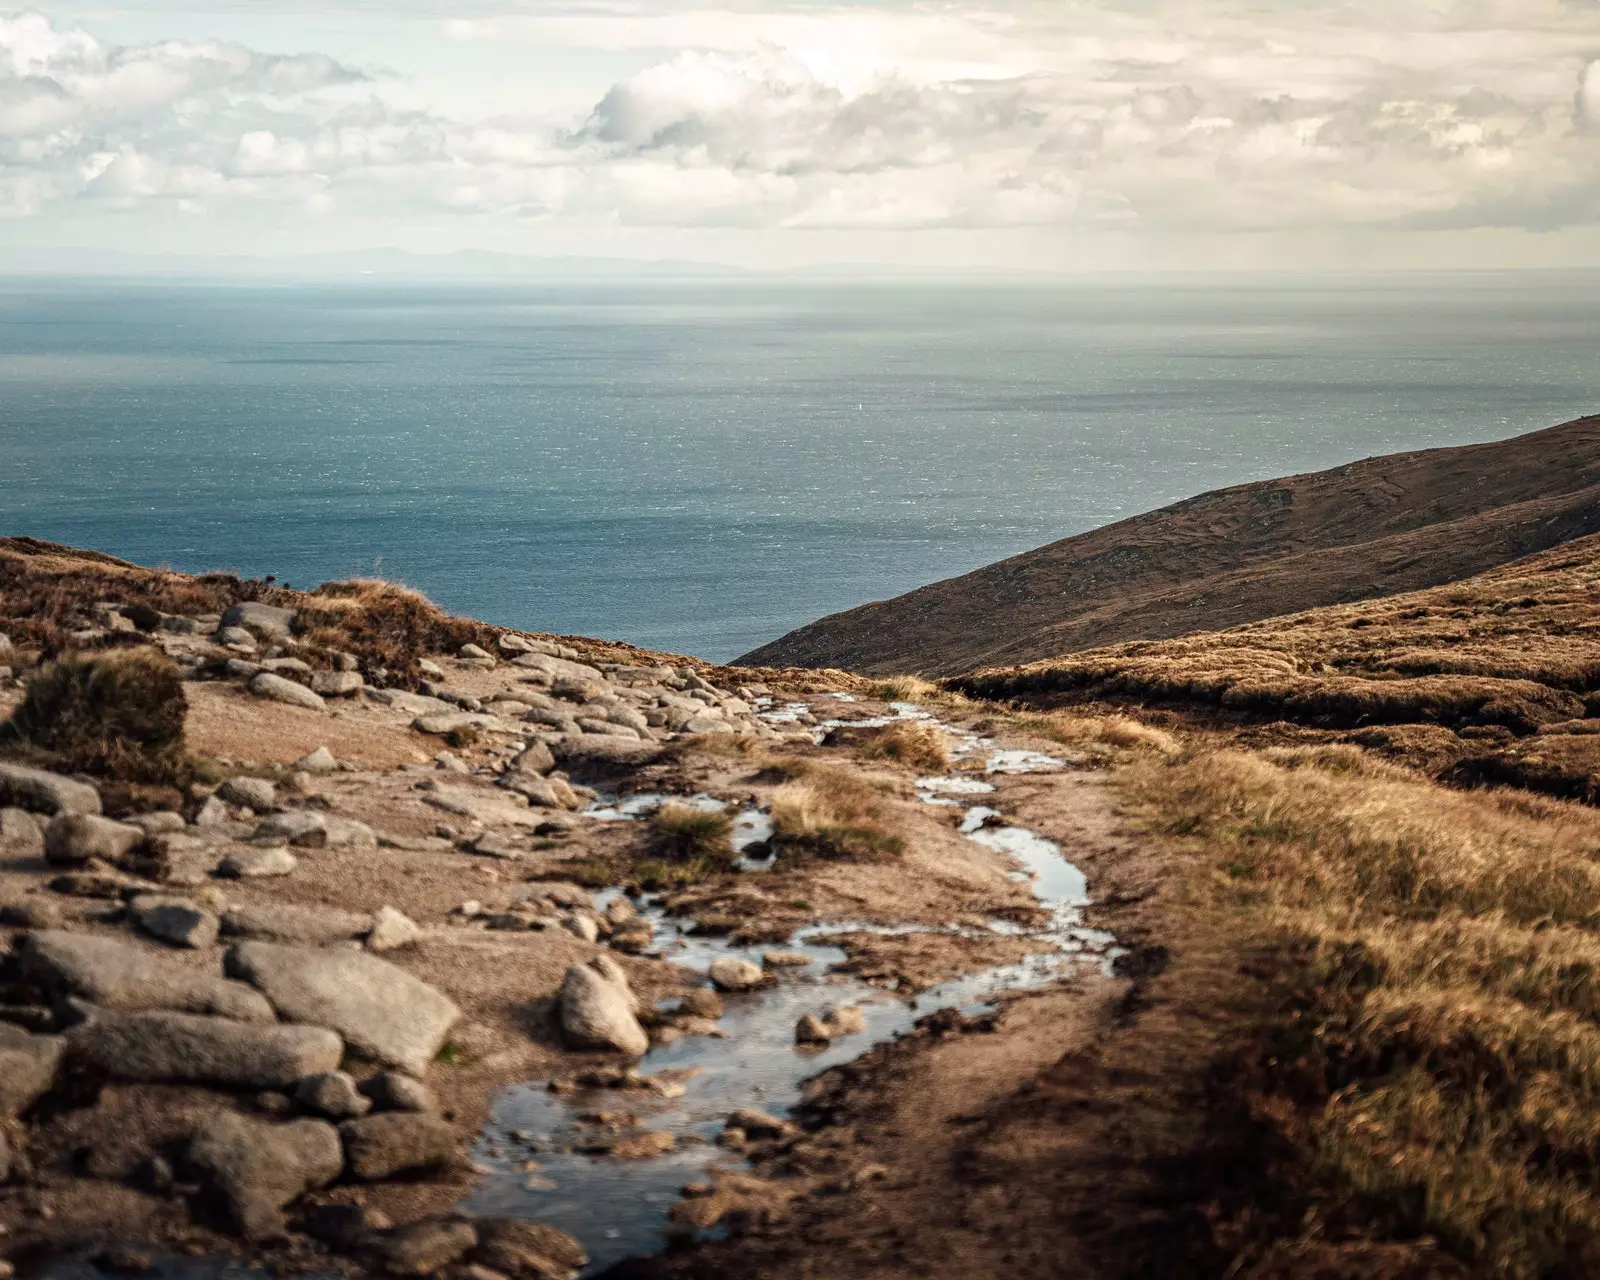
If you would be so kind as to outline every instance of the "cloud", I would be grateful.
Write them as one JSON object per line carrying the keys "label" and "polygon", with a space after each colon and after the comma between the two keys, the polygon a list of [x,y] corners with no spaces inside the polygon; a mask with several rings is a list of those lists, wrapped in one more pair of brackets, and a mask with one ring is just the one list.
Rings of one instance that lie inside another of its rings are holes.
{"label": "cloud", "polygon": [[1209,0],[1205,23],[1190,0],[1082,1],[991,10],[763,8],[758,12],[678,8],[452,21],[441,28],[458,40],[523,38],[647,49],[656,41],[689,42],[597,92],[561,121],[513,117],[468,121],[397,104],[383,80],[322,54],[270,55],[221,41],[118,46],[35,13],[0,20],[0,211],[46,219],[67,208],[295,209],[370,218],[464,216],[630,226],[875,229],[1048,227],[1166,232],[1351,228],[1513,227],[1538,230],[1596,223],[1600,207],[1600,7],[1552,0],[1352,0],[1264,17],[1244,0]]}

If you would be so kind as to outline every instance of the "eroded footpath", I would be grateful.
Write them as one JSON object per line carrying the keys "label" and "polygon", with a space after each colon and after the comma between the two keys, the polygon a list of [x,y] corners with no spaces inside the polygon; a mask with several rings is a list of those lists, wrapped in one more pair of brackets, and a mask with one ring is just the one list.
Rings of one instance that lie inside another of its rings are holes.
{"label": "eroded footpath", "polygon": [[[35,1065],[32,1085],[11,1092],[0,1251],[23,1273],[78,1259],[126,1272],[188,1256],[213,1273],[226,1257],[263,1260],[283,1269],[470,1275],[592,1273],[668,1248],[667,1266],[721,1234],[775,1241],[867,1202],[884,1231],[943,1232],[954,1220],[926,1201],[947,1132],[1090,1035],[1120,991],[1116,920],[1089,917],[1089,884],[1147,874],[1085,759],[963,705],[927,706],[843,690],[711,681],[695,671],[508,636],[501,650],[434,654],[426,693],[304,677],[260,636],[230,652],[219,618],[167,639],[187,675],[191,742],[223,775],[162,808],[106,816],[14,770],[4,777],[0,914],[10,936],[0,1049]],[[776,831],[841,771],[867,790],[882,848],[846,851]],[[727,857],[682,856],[668,833],[685,812],[722,816]],[[886,731],[919,723],[940,739],[948,759],[932,770],[878,751]],[[873,1088],[908,1071],[901,1121],[845,1119]]]}

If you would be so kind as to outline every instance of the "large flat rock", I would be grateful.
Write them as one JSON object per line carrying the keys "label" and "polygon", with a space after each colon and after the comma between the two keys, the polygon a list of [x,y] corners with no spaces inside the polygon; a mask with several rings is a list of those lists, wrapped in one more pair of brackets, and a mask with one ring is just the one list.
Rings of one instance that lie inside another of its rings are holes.
{"label": "large flat rock", "polygon": [[244,984],[200,972],[118,939],[52,930],[30,933],[17,952],[22,969],[57,996],[77,996],[105,1009],[126,1012],[162,1010],[223,1017],[244,1022],[272,1023],[275,1019],[271,1005],[261,994]]}
{"label": "large flat rock", "polygon": [[43,770],[0,762],[0,806],[15,806],[32,812],[48,814],[67,813],[100,814],[101,800],[98,792],[93,786]]}
{"label": "large flat rock", "polygon": [[319,946],[347,940],[363,935],[371,928],[372,917],[333,908],[307,907],[290,904],[265,903],[237,906],[227,911],[221,919],[221,933],[227,937],[280,943]]}
{"label": "large flat rock", "polygon": [[284,1020],[334,1029],[358,1053],[377,1062],[419,1075],[427,1070],[461,1011],[441,992],[386,961],[362,952],[281,946],[258,942],[244,942],[229,951],[226,971],[260,989]]}
{"label": "large flat rock", "polygon": [[108,1078],[140,1082],[182,1081],[255,1089],[288,1089],[305,1076],[337,1069],[344,1049],[338,1034],[317,1026],[266,1025],[168,1012],[128,1013],[96,1011],[86,1022],[66,1033],[72,1059]]}

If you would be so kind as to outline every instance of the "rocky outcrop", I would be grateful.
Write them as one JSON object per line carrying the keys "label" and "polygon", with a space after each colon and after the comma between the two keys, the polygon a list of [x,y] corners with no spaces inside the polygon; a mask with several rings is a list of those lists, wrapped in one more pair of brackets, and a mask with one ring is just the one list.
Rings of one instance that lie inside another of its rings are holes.
{"label": "rocky outcrop", "polygon": [[331,1028],[339,1033],[352,1050],[376,1062],[418,1074],[428,1068],[460,1014],[457,1006],[439,991],[384,960],[362,952],[281,946],[247,941],[231,949],[226,961],[227,973],[261,990],[284,1020]]}
{"label": "rocky outcrop", "polygon": [[51,815],[62,813],[100,814],[101,799],[98,791],[92,785],[42,770],[0,762],[0,806],[13,806],[36,813]]}

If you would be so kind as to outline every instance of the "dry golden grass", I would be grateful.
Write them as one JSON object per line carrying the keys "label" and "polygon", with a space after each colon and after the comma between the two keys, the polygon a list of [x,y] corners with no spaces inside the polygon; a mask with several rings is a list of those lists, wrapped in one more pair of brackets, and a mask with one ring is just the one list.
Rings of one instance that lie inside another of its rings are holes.
{"label": "dry golden grass", "polygon": [[1302,1230],[1352,1230],[1379,1240],[1431,1237],[1478,1275],[1514,1277],[1587,1275],[1600,1259],[1600,829],[1600,811],[1514,791],[1462,793],[1347,746],[1250,753],[1226,749],[1136,767],[1131,782],[1149,804],[1152,825],[1185,847],[1209,871],[1196,885],[1198,905],[1222,930],[1275,943],[1280,954],[1308,957],[1304,994],[1282,1010],[1278,1049],[1265,1057],[1253,1087],[1278,1100],[1258,1105],[1296,1151],[1315,1206]]}
{"label": "dry golden grass", "polygon": [[669,802],[661,807],[651,818],[652,846],[658,857],[675,862],[693,862],[699,860],[729,868],[738,860],[731,843],[732,821],[726,812],[701,810],[681,803]]}
{"label": "dry golden grass", "polygon": [[951,765],[946,734],[933,724],[920,721],[902,721],[871,731],[856,750],[862,758],[889,760],[922,773],[946,772]]}
{"label": "dry golden grass", "polygon": [[1185,749],[1176,734],[1125,715],[1081,715],[1066,711],[1017,713],[1010,718],[1015,727],[1064,745],[1084,750],[1097,755],[1115,756],[1120,752],[1154,752],[1165,757],[1176,757]]}
{"label": "dry golden grass", "polygon": [[904,848],[883,793],[852,770],[831,766],[813,765],[794,772],[799,775],[776,790],[771,808],[775,842],[781,850],[798,850],[829,858],[873,860],[897,856]]}
{"label": "dry golden grass", "polygon": [[1461,726],[1500,725],[1522,734],[1582,716],[1600,686],[1600,537],[1590,537],[1456,584],[1168,640],[1127,643],[1021,666],[974,673],[950,682],[952,688],[984,699],[1049,697],[1211,707],[1230,712],[1334,728],[1420,723]]}

